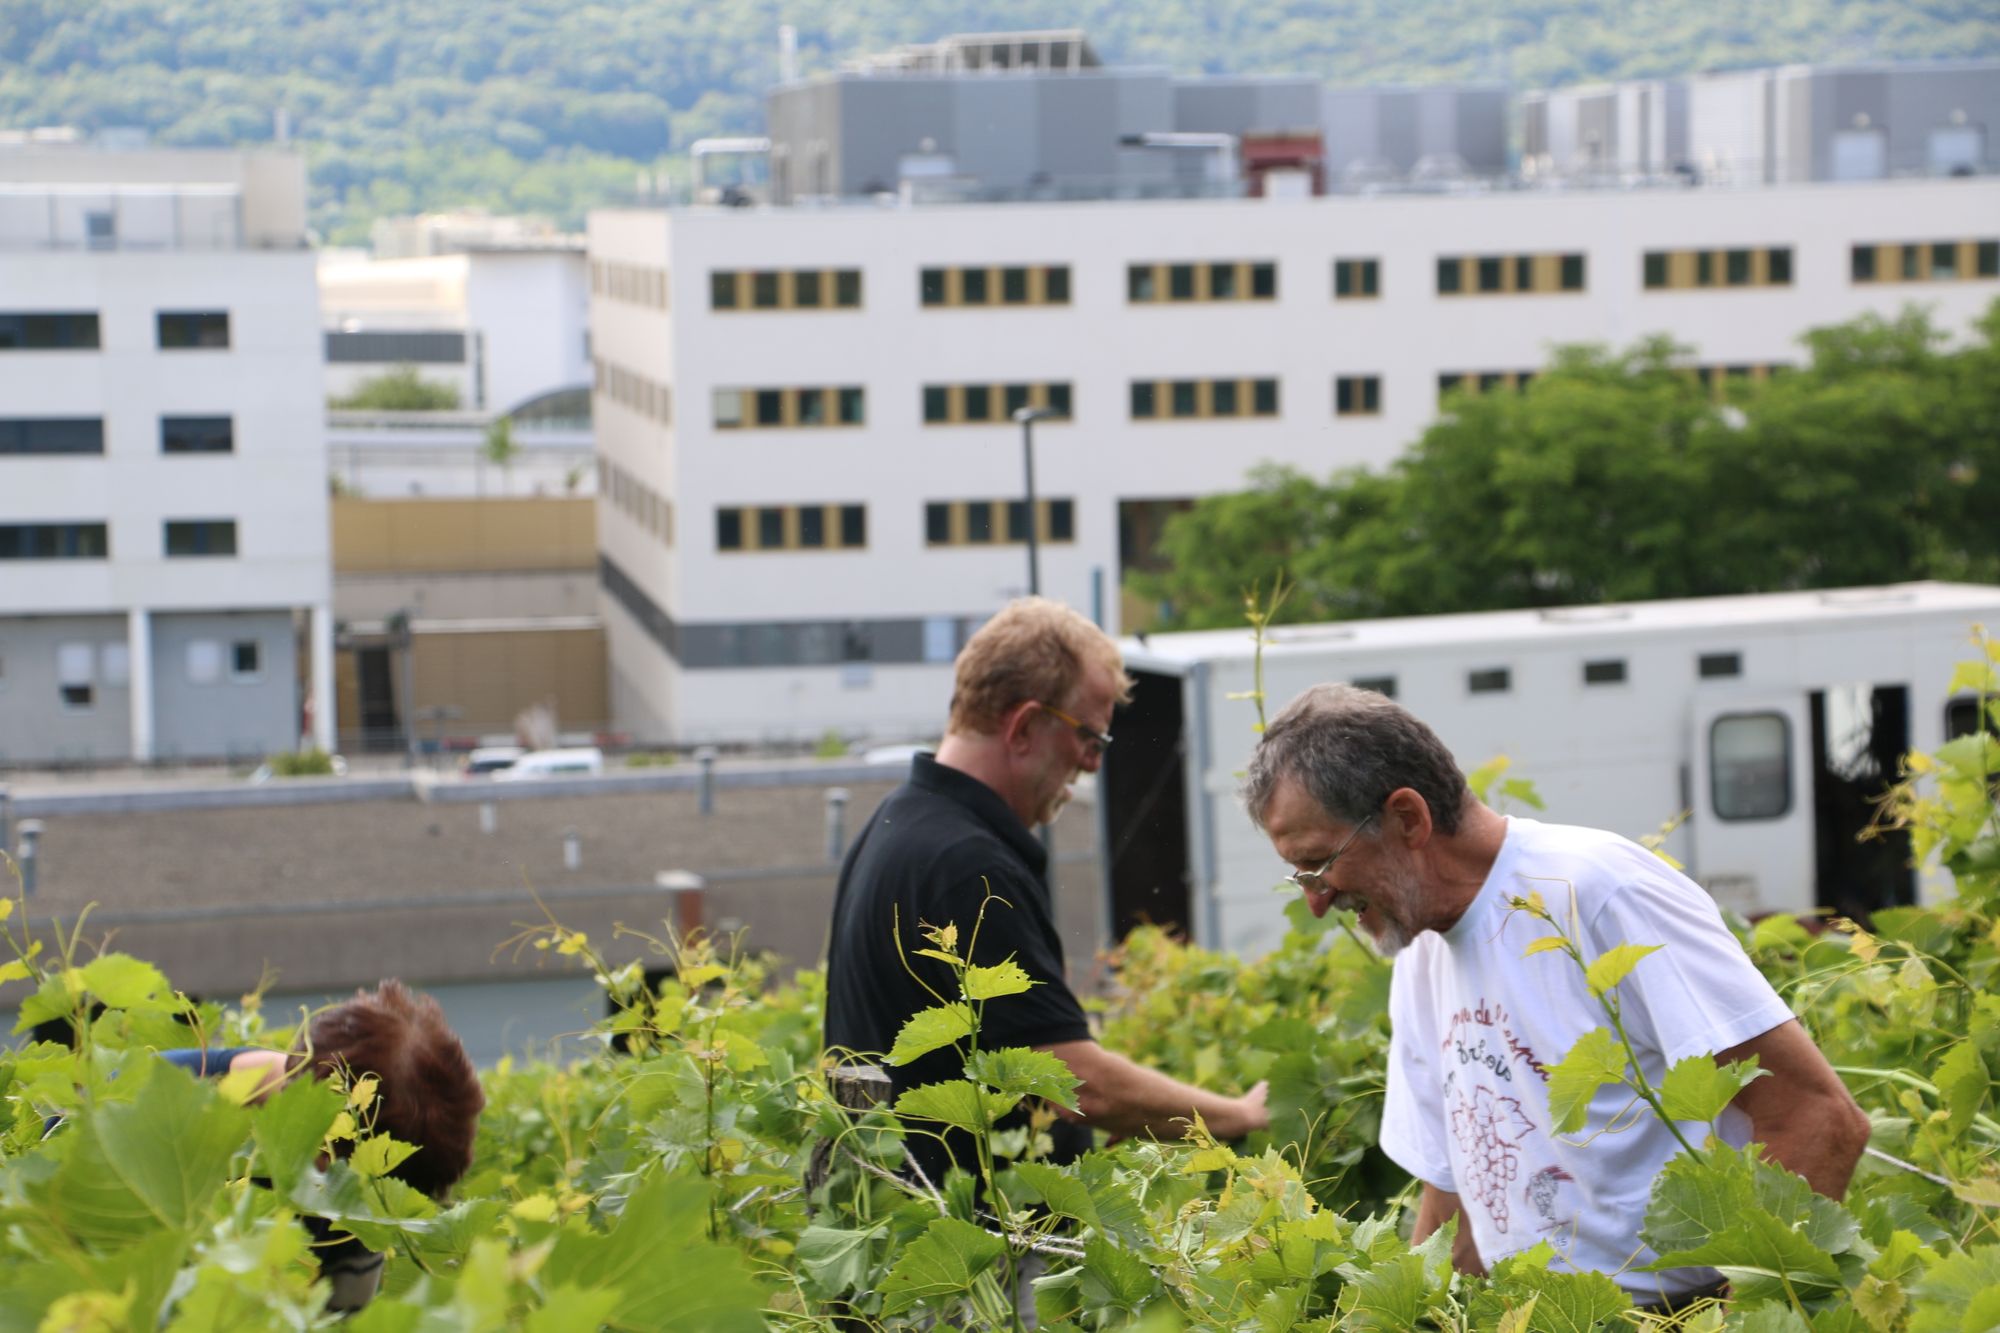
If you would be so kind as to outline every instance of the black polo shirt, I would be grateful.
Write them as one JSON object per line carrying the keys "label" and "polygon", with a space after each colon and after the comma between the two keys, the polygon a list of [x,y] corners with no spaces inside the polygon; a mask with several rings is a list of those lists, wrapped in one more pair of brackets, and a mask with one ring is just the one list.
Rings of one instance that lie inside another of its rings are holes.
{"label": "black polo shirt", "polygon": [[[915,956],[927,944],[920,927],[957,924],[960,953],[971,947],[973,963],[990,966],[1011,958],[1039,983],[1027,992],[986,1002],[979,1040],[981,1049],[1043,1045],[1090,1038],[1084,1013],[1065,980],[1064,958],[1045,877],[1046,851],[997,793],[975,778],[919,753],[907,782],[889,795],[860,832],[842,867],[827,955],[826,1044],[880,1061],[908,1017],[939,1002],[905,969],[904,960],[938,994],[955,1001],[959,994],[954,973],[940,961]],[[898,1096],[909,1087],[964,1078],[962,1056],[949,1046],[903,1066],[883,1065]],[[946,1151],[933,1139],[913,1135],[905,1142],[934,1180],[940,1180]],[[1059,1121],[1054,1132],[1059,1160],[1088,1148],[1088,1130]],[[972,939],[981,904],[989,893],[1003,900],[988,903],[975,945]],[[951,1155],[970,1169],[973,1159],[956,1145]],[[904,957],[899,959],[895,939],[899,917]]]}

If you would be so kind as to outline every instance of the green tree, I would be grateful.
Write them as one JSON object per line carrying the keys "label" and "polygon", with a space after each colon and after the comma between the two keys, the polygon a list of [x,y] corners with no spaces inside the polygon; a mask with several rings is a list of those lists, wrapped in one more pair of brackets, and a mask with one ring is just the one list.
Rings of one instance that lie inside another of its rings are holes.
{"label": "green tree", "polygon": [[1244,591],[1288,570],[1297,587],[1280,612],[1293,622],[1840,586],[1918,578],[2000,580],[2000,351],[1999,303],[1953,348],[1922,312],[1865,317],[1805,335],[1810,364],[1762,383],[1728,381],[1720,398],[1683,366],[1688,351],[1656,337],[1617,355],[1592,347],[1565,348],[1524,393],[1457,393],[1406,455],[1381,473],[1344,471],[1321,482],[1291,469],[1256,469],[1247,492],[1207,499],[1169,521],[1162,538],[1163,572],[1132,575],[1136,590],[1172,606],[1172,628],[1225,627],[1239,622]]}
{"label": "green tree", "polygon": [[482,449],[482,458],[502,468],[503,478],[502,494],[511,493],[511,467],[518,458],[521,451],[513,436],[511,419],[503,416],[495,419],[487,428]]}
{"label": "green tree", "polygon": [[393,411],[454,410],[461,405],[459,392],[455,386],[423,380],[414,365],[400,365],[382,374],[360,381],[347,396],[329,398],[329,406],[337,410]]}

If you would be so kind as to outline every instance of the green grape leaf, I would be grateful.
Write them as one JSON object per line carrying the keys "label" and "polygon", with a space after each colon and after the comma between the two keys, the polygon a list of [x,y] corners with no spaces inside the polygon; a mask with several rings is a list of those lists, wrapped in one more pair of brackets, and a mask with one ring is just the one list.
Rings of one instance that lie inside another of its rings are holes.
{"label": "green grape leaf", "polygon": [[1430,1302],[1423,1257],[1415,1253],[1407,1253],[1377,1264],[1352,1279],[1340,1292],[1338,1328],[1401,1332],[1417,1328]]}
{"label": "green grape leaf", "polygon": [[525,1333],[573,1333],[577,1330],[614,1326],[613,1317],[622,1303],[622,1294],[615,1290],[588,1290],[564,1284],[550,1291],[539,1308],[529,1313],[523,1325]]}
{"label": "green grape leaf", "polygon": [[1812,1326],[1795,1311],[1787,1306],[1776,1304],[1765,1304],[1744,1312],[1728,1325],[1730,1333],[1812,1333]]}
{"label": "green grape leaf", "polygon": [[1987,1096],[1991,1081],[1988,1069],[1976,1044],[1968,1039],[1952,1047],[1937,1064],[1934,1079],[1949,1112],[1948,1132],[1955,1137],[1965,1132]]}
{"label": "green grape leaf", "polygon": [[390,1136],[378,1134],[362,1140],[356,1144],[349,1158],[349,1164],[356,1173],[369,1178],[386,1176],[397,1166],[417,1152],[417,1147],[397,1140]]}
{"label": "green grape leaf", "polygon": [[263,1169],[282,1191],[288,1194],[313,1165],[328,1129],[344,1106],[341,1095],[320,1079],[302,1077],[293,1079],[252,1112],[252,1128]]}
{"label": "green grape leaf", "polygon": [[897,1065],[905,1064],[933,1051],[968,1037],[973,1030],[973,1016],[969,1005],[954,1004],[921,1010],[904,1023],[891,1050],[885,1058],[886,1063]]}
{"label": "green grape leaf", "polygon": [[1086,1238],[1080,1291],[1085,1311],[1094,1314],[1110,1310],[1135,1310],[1161,1292],[1161,1283],[1151,1268],[1138,1255],[1113,1245],[1100,1235],[1092,1234]]}
{"label": "green grape leaf", "polygon": [[1540,953],[1562,949],[1567,941],[1561,934],[1539,937],[1528,944],[1523,953],[1523,957],[1530,957]]}
{"label": "green grape leaf", "polygon": [[1627,1054],[1609,1029],[1596,1028],[1581,1037],[1559,1063],[1549,1067],[1548,1104],[1554,1122],[1553,1131],[1560,1134],[1574,1133],[1585,1124],[1592,1098],[1602,1086],[1622,1080],[1627,1070]]}
{"label": "green grape leaf", "polygon": [[969,1077],[996,1091],[1013,1093],[1018,1096],[1037,1096],[1073,1110],[1077,1105],[1075,1093],[1081,1082],[1060,1058],[1048,1052],[1019,1047],[1011,1047],[993,1051],[981,1051],[966,1065]]}
{"label": "green grape leaf", "polygon": [[975,1279],[1004,1254],[1006,1242],[969,1223],[949,1216],[932,1219],[924,1234],[905,1246],[882,1286],[884,1315],[894,1315],[926,1302],[969,1292]]}
{"label": "green grape leaf", "polygon": [[1144,1213],[1138,1197],[1139,1183],[1135,1177],[1120,1174],[1111,1159],[1091,1152],[1064,1170],[1042,1162],[1016,1162],[1009,1177],[1027,1187],[1055,1214],[1070,1217],[1131,1247],[1142,1244],[1147,1234]]}
{"label": "green grape leaf", "polygon": [[992,966],[967,966],[963,978],[963,989],[967,1000],[978,1001],[1024,993],[1038,983],[1016,962],[1009,960]]}
{"label": "green grape leaf", "polygon": [[909,1089],[898,1097],[894,1108],[899,1115],[937,1121],[972,1132],[985,1132],[993,1122],[1013,1109],[1020,1099],[1018,1094],[1002,1092],[986,1092],[968,1081],[947,1081]]}
{"label": "green grape leaf", "polygon": [[1765,1072],[1758,1069],[1756,1056],[1719,1067],[1712,1055],[1698,1055],[1677,1062],[1666,1072],[1660,1087],[1661,1102],[1669,1118],[1680,1121],[1713,1121],[1742,1089]]}
{"label": "green grape leaf", "polygon": [[707,1333],[767,1333],[762,1313],[767,1298],[739,1250],[707,1241],[708,1187],[700,1178],[652,1176],[631,1192],[613,1228],[603,1233],[566,1229],[559,1233],[539,1276],[542,1286],[551,1291],[568,1286],[584,1291],[615,1289],[620,1295],[614,1327],[626,1329],[699,1329]]}
{"label": "green grape leaf", "polygon": [[101,1002],[111,1009],[169,1009],[175,1007],[172,988],[163,974],[153,965],[123,953],[108,953],[95,958],[80,970],[82,984]]}
{"label": "green grape leaf", "polygon": [[1600,997],[1624,980],[1639,962],[1663,946],[1620,944],[1606,951],[1588,965],[1586,972],[1586,982],[1593,996]]}
{"label": "green grape leaf", "polygon": [[885,1221],[865,1230],[847,1230],[819,1225],[808,1226],[797,1240],[796,1258],[812,1277],[831,1294],[860,1288],[867,1279],[871,1266],[869,1261],[871,1244],[887,1233],[888,1225]]}

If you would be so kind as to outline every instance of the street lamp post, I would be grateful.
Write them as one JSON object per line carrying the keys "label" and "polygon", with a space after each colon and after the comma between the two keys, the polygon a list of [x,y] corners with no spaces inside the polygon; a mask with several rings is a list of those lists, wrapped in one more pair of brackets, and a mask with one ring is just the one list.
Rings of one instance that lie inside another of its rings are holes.
{"label": "street lamp post", "polygon": [[1034,477],[1033,425],[1037,420],[1060,419],[1062,414],[1048,408],[1027,406],[1017,409],[1012,416],[1021,425],[1024,468],[1028,569],[1028,591],[1030,595],[1040,595],[1039,568],[1038,518]]}

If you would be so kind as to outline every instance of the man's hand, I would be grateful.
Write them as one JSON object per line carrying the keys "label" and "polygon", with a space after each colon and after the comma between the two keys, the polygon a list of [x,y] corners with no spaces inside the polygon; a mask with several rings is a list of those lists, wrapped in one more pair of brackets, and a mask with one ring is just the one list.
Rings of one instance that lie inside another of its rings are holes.
{"label": "man's hand", "polygon": [[1770,1075],[1750,1082],[1732,1102],[1751,1119],[1751,1139],[1764,1145],[1766,1157],[1805,1178],[1819,1194],[1837,1200],[1844,1196],[1853,1169],[1868,1141],[1872,1124],[1798,1021],[1793,1020],[1715,1056],[1718,1064],[1758,1056],[1759,1067]]}
{"label": "man's hand", "polygon": [[1452,1253],[1454,1267],[1460,1272],[1482,1276],[1486,1271],[1480,1257],[1459,1194],[1424,1184],[1412,1233],[1412,1244],[1419,1244],[1454,1217],[1458,1220]]}

